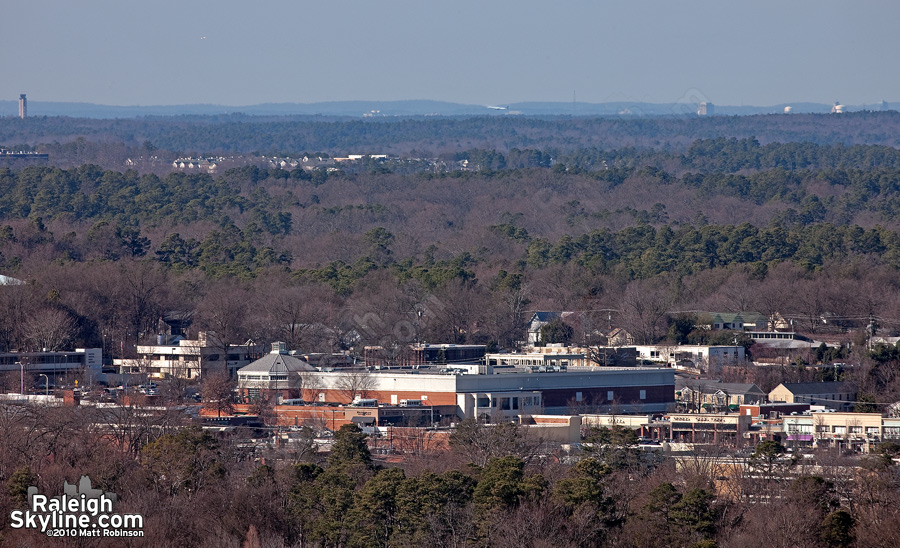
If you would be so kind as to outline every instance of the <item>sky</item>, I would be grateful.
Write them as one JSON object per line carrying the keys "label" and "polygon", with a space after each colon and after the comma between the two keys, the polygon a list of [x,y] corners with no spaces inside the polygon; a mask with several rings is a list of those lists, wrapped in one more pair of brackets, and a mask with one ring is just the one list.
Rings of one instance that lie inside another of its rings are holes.
{"label": "sky", "polygon": [[900,73],[896,65],[900,47],[900,2],[889,0],[856,2],[829,0],[759,0],[748,2],[681,0],[564,0],[557,2],[526,0],[458,0],[451,2],[412,0],[261,0],[257,1],[208,0],[17,0],[5,2],[0,15],[0,98],[13,101],[24,92],[30,101],[84,102],[126,106],[205,104],[238,106],[262,103],[426,99],[471,104],[500,105],[525,101],[583,102],[640,101],[656,103],[709,101],[721,105],[771,105],[794,102],[861,104],[900,101]]}

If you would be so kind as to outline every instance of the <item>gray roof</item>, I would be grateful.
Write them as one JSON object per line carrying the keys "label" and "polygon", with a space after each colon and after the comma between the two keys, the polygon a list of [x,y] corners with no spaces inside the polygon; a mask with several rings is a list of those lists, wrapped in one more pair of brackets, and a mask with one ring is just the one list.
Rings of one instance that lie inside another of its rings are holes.
{"label": "gray roof", "polygon": [[238,373],[280,373],[316,371],[316,369],[307,362],[288,354],[270,353],[240,369]]}
{"label": "gray roof", "polygon": [[782,383],[783,386],[793,394],[827,394],[839,392],[853,392],[857,389],[853,383],[845,382],[808,382],[804,383]]}
{"label": "gray roof", "polygon": [[536,311],[532,317],[531,322],[549,322],[557,318],[561,317],[561,312],[543,311]]}
{"label": "gray roof", "polygon": [[767,394],[756,385],[752,383],[724,383],[713,380],[693,379],[681,379],[676,377],[675,381],[676,389],[690,388],[692,390],[702,389],[705,393],[713,393],[720,390],[730,394],[750,394],[750,393],[762,395]]}
{"label": "gray roof", "polygon": [[755,312],[723,313],[724,312],[702,312],[698,314],[702,317],[709,316],[714,322],[717,320],[723,323],[734,323],[738,322],[745,323],[758,323],[767,321],[766,317],[759,313]]}

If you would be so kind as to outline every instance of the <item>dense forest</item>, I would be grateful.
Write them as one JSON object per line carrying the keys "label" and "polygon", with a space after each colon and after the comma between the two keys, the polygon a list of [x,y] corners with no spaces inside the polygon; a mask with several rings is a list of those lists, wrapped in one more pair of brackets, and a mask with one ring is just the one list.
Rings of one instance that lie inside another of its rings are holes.
{"label": "dense forest", "polygon": [[[161,317],[191,318],[191,331],[214,330],[226,341],[286,341],[290,348],[310,352],[356,351],[363,343],[398,348],[415,341],[487,344],[493,349],[515,349],[533,310],[574,311],[563,342],[592,346],[612,327],[624,327],[640,342],[731,342],[736,335],[695,331],[696,311],[753,312],[785,318],[800,334],[832,342],[800,353],[779,366],[723,372],[723,380],[755,382],[767,392],[780,382],[838,378],[855,382],[870,411],[900,400],[900,349],[869,344],[871,336],[900,334],[900,160],[897,112],[856,114],[695,118],[502,118],[359,120],[224,116],[124,120],[0,119],[0,146],[50,153],[49,165],[0,167],[0,273],[23,281],[0,290],[0,349],[102,347],[106,358],[134,356],[136,344],[154,339]],[[62,410],[4,406],[0,410],[2,511],[21,506],[28,484],[49,492],[77,474],[88,474],[104,489],[118,493],[145,518],[150,537],[134,542],[162,546],[748,546],[762,538],[782,546],[897,546],[897,448],[886,444],[862,461],[822,451],[813,462],[798,461],[772,441],[745,452],[755,471],[748,476],[726,476],[699,452],[678,463],[636,450],[634,436],[619,430],[590,432],[584,452],[571,456],[539,445],[522,426],[462,424],[439,460],[426,450],[395,467],[373,457],[355,426],[339,430],[327,460],[313,454],[311,439],[288,455],[273,450],[270,463],[251,459],[238,440],[183,428],[179,416],[136,416],[131,408]],[[248,165],[210,174],[186,173],[168,167],[179,155],[241,153],[300,157],[313,154],[385,153],[395,156],[333,168],[283,169]],[[126,169],[124,161],[139,155],[160,155],[164,169]],[[0,543],[41,546],[39,538],[4,530]],[[137,430],[90,431],[99,422]],[[754,358],[767,357],[743,338]],[[17,378],[0,377],[0,383],[14,388]]]}
{"label": "dense forest", "polygon": [[[874,322],[883,336],[900,332],[896,308],[900,295],[900,226],[894,218],[900,207],[900,151],[883,145],[771,143],[725,137],[695,141],[681,151],[645,149],[471,149],[447,156],[453,166],[465,159],[466,169],[412,169],[400,160],[365,160],[353,168],[290,170],[244,166],[213,175],[172,171],[162,175],[85,164],[70,168],[39,166],[0,170],[0,264],[5,274],[30,282],[1,293],[7,305],[0,340],[4,348],[101,346],[108,357],[129,356],[137,343],[153,337],[160,316],[173,310],[195,315],[195,328],[218,331],[235,340],[282,340],[303,351],[343,351],[362,343],[394,345],[415,340],[486,344],[507,350],[518,345],[531,310],[569,310],[581,313],[575,343],[589,344],[597,332],[624,326],[642,343],[677,337],[671,327],[683,310],[752,311],[785,317],[798,330],[848,347],[865,342],[866,328]],[[863,354],[855,358],[871,365],[858,381],[879,403],[900,398],[900,374]],[[441,313],[409,322],[429,302],[437,302]],[[821,359],[808,353],[801,360],[811,364]],[[757,379],[766,387],[777,378]]]}

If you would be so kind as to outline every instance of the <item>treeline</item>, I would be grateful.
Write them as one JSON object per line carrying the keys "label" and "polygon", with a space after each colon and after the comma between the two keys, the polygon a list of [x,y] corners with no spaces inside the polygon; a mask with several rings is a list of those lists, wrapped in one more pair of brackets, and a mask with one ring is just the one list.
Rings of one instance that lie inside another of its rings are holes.
{"label": "treeline", "polygon": [[204,153],[245,154],[257,150],[271,155],[287,151],[320,150],[331,153],[408,153],[413,150],[426,151],[434,155],[479,147],[503,151],[511,149],[556,148],[569,151],[579,148],[617,149],[632,146],[640,148],[681,150],[697,139],[738,138],[758,137],[763,142],[810,142],[823,145],[847,145],[864,144],[898,146],[900,116],[896,111],[847,113],[839,116],[810,114],[719,117],[537,117],[497,116],[448,118],[434,117],[351,119],[312,117],[262,117],[241,115],[161,117],[109,120],[56,117],[0,118],[0,142],[8,146],[16,144],[65,143],[81,136],[95,142],[116,142],[131,146],[149,142],[157,149]]}
{"label": "treeline", "polygon": [[763,146],[756,138],[742,139],[721,137],[716,139],[703,139],[695,141],[682,156],[682,164],[690,168],[698,168],[705,171],[734,172],[741,170],[759,170],[779,168],[786,170],[829,169],[839,169],[854,168],[862,169],[885,168],[900,168],[900,151],[890,146],[853,145],[847,146],[840,144],[829,146],[823,146],[808,142],[769,143]]}
{"label": "treeline", "polygon": [[598,273],[623,272],[628,279],[651,278],[665,273],[690,274],[713,268],[749,264],[764,274],[768,264],[790,261],[810,269],[820,268],[827,263],[859,256],[869,256],[895,268],[900,268],[900,233],[880,228],[865,230],[858,226],[841,227],[826,223],[788,226],[776,224],[759,229],[746,223],[738,226],[694,226],[664,225],[658,228],[647,225],[624,229],[618,232],[598,231],[575,238],[565,236],[554,243],[541,239],[532,240],[527,247],[527,265],[536,268],[572,262]]}

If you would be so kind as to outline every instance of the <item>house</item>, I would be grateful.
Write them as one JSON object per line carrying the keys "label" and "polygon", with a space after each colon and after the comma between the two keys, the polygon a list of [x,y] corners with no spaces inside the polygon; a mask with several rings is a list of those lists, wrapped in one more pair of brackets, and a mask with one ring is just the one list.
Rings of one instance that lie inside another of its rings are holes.
{"label": "house", "polygon": [[719,330],[760,331],[765,330],[768,323],[767,318],[761,314],[754,312],[726,313],[722,312],[703,312],[698,314],[698,326],[704,327],[708,329]]}
{"label": "house", "polygon": [[612,347],[619,346],[629,346],[634,344],[634,337],[628,332],[621,328],[615,328],[607,334],[607,345]]}
{"label": "house", "polygon": [[277,398],[284,400],[300,398],[303,385],[303,373],[315,372],[317,370],[307,362],[289,354],[283,342],[272,343],[272,349],[269,354],[237,370],[239,396],[243,401],[252,402],[262,398],[266,400]]}
{"label": "house", "polygon": [[527,345],[535,345],[540,344],[541,340],[540,333],[542,327],[552,321],[561,317],[561,313],[548,311],[539,311],[534,313],[528,323],[527,334]]}
{"label": "house", "polygon": [[741,405],[759,403],[765,400],[767,394],[755,384],[743,383],[724,383],[713,380],[697,379],[687,379],[677,378],[676,383],[676,400],[682,404],[688,411],[712,413],[738,411]]}
{"label": "house", "polygon": [[807,403],[823,405],[831,409],[843,411],[849,411],[853,409],[857,391],[854,384],[847,382],[809,382],[805,383],[782,383],[769,393],[769,402],[798,403]]}

